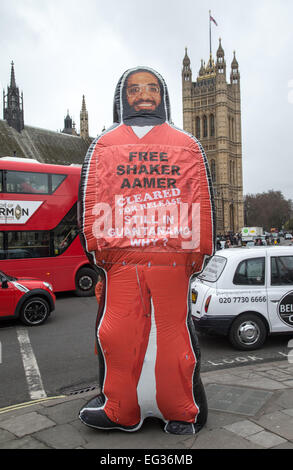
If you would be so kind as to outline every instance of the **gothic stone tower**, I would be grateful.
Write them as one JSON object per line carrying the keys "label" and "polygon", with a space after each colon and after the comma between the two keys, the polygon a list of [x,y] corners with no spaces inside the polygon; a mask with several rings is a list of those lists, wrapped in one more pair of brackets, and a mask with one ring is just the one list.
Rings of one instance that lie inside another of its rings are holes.
{"label": "gothic stone tower", "polygon": [[14,64],[12,61],[11,66],[11,73],[10,86],[7,87],[7,95],[3,90],[3,114],[4,120],[6,120],[9,126],[15,129],[20,133],[24,128],[24,122],[23,99],[23,93],[20,94],[19,89],[16,85],[14,68]]}
{"label": "gothic stone tower", "polygon": [[75,127],[75,123],[72,119],[69,114],[69,110],[67,110],[67,115],[64,119],[64,128],[62,132],[63,133],[77,136],[76,128]]}
{"label": "gothic stone tower", "polygon": [[86,107],[85,101],[85,97],[83,94],[82,103],[82,108],[80,112],[80,135],[83,139],[87,139],[89,137],[88,118],[88,113]]}
{"label": "gothic stone tower", "polygon": [[231,65],[230,84],[226,80],[226,66],[225,57],[220,38],[215,63],[211,54],[207,65],[202,61],[196,82],[192,82],[192,73],[186,48],[183,61],[182,78],[183,110],[183,126],[186,131],[194,135],[201,141],[209,162],[215,195],[216,215],[216,229],[218,234],[225,234],[230,231],[235,232],[240,231],[244,224],[243,187],[242,176],[242,148],[241,125],[240,78],[239,67],[234,53],[234,57]]}

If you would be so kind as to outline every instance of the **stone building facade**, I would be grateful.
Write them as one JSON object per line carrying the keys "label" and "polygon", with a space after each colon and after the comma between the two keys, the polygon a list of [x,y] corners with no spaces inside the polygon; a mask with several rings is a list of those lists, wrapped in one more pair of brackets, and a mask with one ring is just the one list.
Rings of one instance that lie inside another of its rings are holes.
{"label": "stone building facade", "polygon": [[215,195],[216,225],[217,234],[226,234],[230,231],[234,233],[239,232],[244,224],[243,183],[242,170],[241,106],[239,66],[234,53],[234,57],[231,65],[230,82],[228,83],[226,77],[226,66],[225,55],[220,39],[215,62],[211,53],[207,65],[202,61],[196,81],[192,82],[192,70],[186,48],[183,61],[182,78],[183,120],[183,128],[198,138],[203,146],[209,162]]}

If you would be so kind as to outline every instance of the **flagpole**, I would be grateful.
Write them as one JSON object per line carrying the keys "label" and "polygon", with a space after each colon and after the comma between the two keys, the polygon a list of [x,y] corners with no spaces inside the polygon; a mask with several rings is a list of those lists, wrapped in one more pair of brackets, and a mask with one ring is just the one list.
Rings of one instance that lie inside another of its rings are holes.
{"label": "flagpole", "polygon": [[211,10],[209,10],[209,34],[210,50],[210,62],[211,60],[212,51],[211,40]]}

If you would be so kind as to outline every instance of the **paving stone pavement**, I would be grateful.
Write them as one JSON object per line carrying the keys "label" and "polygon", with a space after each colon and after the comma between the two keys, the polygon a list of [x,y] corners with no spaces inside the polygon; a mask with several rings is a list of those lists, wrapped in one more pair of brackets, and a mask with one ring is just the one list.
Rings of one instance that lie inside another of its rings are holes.
{"label": "paving stone pavement", "polygon": [[158,449],[174,451],[193,452],[198,449],[293,449],[293,365],[284,360],[273,362],[202,373],[201,375],[207,394],[209,406],[208,420],[205,426],[198,434],[191,436],[164,434],[161,422],[155,419],[147,419],[139,431],[131,433],[116,430],[104,431],[89,428],[80,422],[78,415],[79,410],[87,401],[98,393],[98,389],[83,393],[42,400],[0,409],[0,449],[100,449],[108,452],[115,449]]}

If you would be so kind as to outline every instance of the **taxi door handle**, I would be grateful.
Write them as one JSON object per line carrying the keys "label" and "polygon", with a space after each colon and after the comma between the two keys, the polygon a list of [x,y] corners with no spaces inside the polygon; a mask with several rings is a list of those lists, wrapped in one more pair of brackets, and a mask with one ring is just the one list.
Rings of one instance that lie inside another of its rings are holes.
{"label": "taxi door handle", "polygon": [[278,303],[280,301],[275,299],[270,299],[270,301],[274,303]]}

